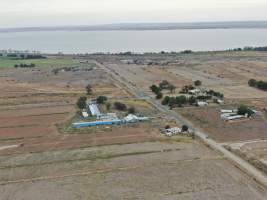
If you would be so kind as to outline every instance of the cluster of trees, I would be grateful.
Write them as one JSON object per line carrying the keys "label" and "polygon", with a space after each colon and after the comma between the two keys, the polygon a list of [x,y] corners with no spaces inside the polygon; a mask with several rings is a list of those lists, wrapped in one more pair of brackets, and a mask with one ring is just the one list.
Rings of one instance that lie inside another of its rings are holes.
{"label": "cluster of trees", "polygon": [[123,103],[119,102],[115,102],[114,104],[114,108],[120,111],[128,111],[129,114],[134,114],[136,111],[134,107],[129,107],[128,109],[127,105],[126,105]]}
{"label": "cluster of trees", "polygon": [[21,54],[20,57],[22,59],[45,59],[48,58],[40,54]]}
{"label": "cluster of trees", "polygon": [[254,79],[250,79],[248,82],[249,86],[251,87],[255,87],[259,89],[267,91],[267,82],[262,81],[258,81]]}
{"label": "cluster of trees", "polygon": [[267,51],[267,46],[263,47],[251,47],[237,48],[231,49],[228,51]]}
{"label": "cluster of trees", "polygon": [[25,64],[21,63],[22,64],[17,64],[13,66],[16,68],[34,68],[36,65],[33,63],[29,64]]}
{"label": "cluster of trees", "polygon": [[192,85],[185,85],[180,92],[180,93],[185,94],[186,94],[191,90],[197,89],[195,88],[198,87],[202,85],[202,82],[200,80],[196,80],[195,82],[194,80],[194,86]]}
{"label": "cluster of trees", "polygon": [[254,111],[247,106],[246,105],[243,105],[239,106],[238,110],[238,114],[241,115],[248,115],[249,117],[253,115],[254,113]]}
{"label": "cluster of trees", "polygon": [[182,106],[187,104],[192,105],[193,105],[197,102],[197,98],[192,96],[193,97],[187,98],[186,97],[182,95],[183,96],[172,97],[166,96],[162,101],[162,105],[167,105],[171,108],[178,107],[182,107]]}
{"label": "cluster of trees", "polygon": [[215,90],[211,90],[207,91],[207,93],[208,95],[220,98],[222,98],[223,100],[224,96],[222,93],[214,91]]}
{"label": "cluster of trees", "polygon": [[180,52],[183,54],[190,54],[194,52],[191,50],[185,50]]}
{"label": "cluster of trees", "polygon": [[164,80],[158,85],[160,86],[154,85],[153,84],[150,88],[152,92],[156,94],[156,98],[158,99],[162,99],[163,96],[162,91],[163,90],[169,90],[172,94],[175,91],[176,87],[172,84],[167,81],[168,80]]}
{"label": "cluster of trees", "polygon": [[10,58],[23,59],[46,59],[47,57],[40,54],[28,54],[12,53],[8,53],[10,54],[5,55]]}

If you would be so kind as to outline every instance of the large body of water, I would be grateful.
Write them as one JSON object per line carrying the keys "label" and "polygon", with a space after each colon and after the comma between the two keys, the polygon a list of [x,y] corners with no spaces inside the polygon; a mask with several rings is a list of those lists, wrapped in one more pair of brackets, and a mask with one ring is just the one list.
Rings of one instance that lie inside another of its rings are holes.
{"label": "large body of water", "polygon": [[130,51],[139,53],[148,52],[171,51],[180,51],[188,49],[200,51],[225,50],[231,48],[250,46],[267,46],[267,29],[203,29],[199,30],[171,30],[149,31],[54,31],[30,32],[0,33],[0,49],[25,50],[34,50],[46,53],[56,53],[60,52],[67,53],[85,53],[106,52],[114,53]]}

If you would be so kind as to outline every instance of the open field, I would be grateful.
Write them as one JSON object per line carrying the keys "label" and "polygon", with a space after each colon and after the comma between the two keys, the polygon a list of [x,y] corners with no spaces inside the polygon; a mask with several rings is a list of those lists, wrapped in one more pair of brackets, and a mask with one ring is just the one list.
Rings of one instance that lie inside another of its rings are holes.
{"label": "open field", "polygon": [[88,148],[78,150],[66,151],[47,152],[28,155],[6,156],[1,158],[0,175],[1,179],[0,184],[1,199],[12,199],[14,200],[24,198],[29,199],[95,199],[189,199],[197,199],[252,200],[250,199],[261,200],[266,199],[266,193],[259,185],[217,154],[205,147],[196,143],[163,143],[151,143],[133,144]]}
{"label": "open field", "polygon": [[[198,80],[202,81],[204,87],[222,92],[223,92],[227,99],[240,99],[267,98],[267,93],[248,86],[248,80],[253,78],[265,81],[267,80],[267,53],[263,52],[211,52],[207,53],[197,53],[186,55],[179,54],[177,55],[156,55],[122,56],[115,56],[96,58],[99,60],[115,72],[123,76],[131,84],[148,91],[150,86],[153,84],[157,84],[163,80],[167,80],[177,87],[177,93],[185,84],[192,84],[193,81]],[[128,59],[133,60],[137,60],[139,64],[126,64],[121,61]],[[147,63],[152,62],[153,64],[147,66]],[[154,64],[158,62],[158,66]]]}

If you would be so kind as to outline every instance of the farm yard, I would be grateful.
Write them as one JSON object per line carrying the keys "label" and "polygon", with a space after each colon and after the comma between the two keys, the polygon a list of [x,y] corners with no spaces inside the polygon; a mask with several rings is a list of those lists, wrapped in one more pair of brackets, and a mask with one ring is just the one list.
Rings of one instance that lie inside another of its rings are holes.
{"label": "farm yard", "polygon": [[260,116],[256,116],[255,118],[239,120],[233,122],[229,122],[223,121],[220,117],[220,107],[208,107],[206,108],[188,108],[178,109],[177,112],[181,113],[185,117],[191,121],[196,125],[206,131],[209,135],[212,138],[219,142],[225,142],[242,141],[260,139],[266,139],[267,137],[266,128],[267,130],[267,124],[265,120]]}

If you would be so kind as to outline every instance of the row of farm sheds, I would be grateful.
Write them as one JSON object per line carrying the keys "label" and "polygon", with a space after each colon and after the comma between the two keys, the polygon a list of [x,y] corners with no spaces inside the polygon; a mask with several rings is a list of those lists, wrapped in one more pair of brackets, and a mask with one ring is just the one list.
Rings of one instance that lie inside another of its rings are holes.
{"label": "row of farm sheds", "polygon": [[[220,112],[220,116],[222,120],[227,121],[232,121],[245,119],[250,117],[249,116],[248,114],[242,115],[238,114],[238,110],[236,109],[232,109],[226,110],[228,109],[222,109]],[[255,115],[258,112],[254,110],[253,111]]]}

